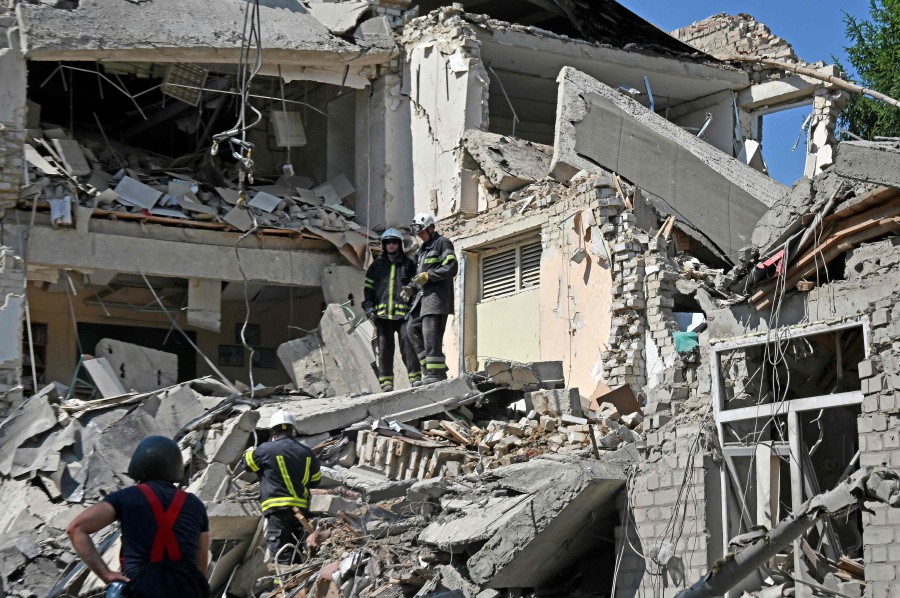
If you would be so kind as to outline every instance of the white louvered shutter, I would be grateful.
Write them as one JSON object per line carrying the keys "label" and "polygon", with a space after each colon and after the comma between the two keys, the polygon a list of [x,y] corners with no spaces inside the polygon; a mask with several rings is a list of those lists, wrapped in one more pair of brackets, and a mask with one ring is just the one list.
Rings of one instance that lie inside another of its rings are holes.
{"label": "white louvered shutter", "polygon": [[540,263],[542,247],[540,241],[527,244],[520,246],[520,269],[521,283],[520,288],[526,288],[538,286],[540,277]]}
{"label": "white louvered shutter", "polygon": [[512,249],[500,252],[484,258],[482,264],[482,300],[512,293],[517,290],[516,270],[517,254],[516,247]]}

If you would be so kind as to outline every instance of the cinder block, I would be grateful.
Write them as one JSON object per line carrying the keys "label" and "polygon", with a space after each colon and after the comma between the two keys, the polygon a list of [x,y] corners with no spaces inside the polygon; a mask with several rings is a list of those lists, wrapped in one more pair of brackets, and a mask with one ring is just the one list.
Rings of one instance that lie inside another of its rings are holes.
{"label": "cinder block", "polygon": [[892,527],[875,525],[865,527],[863,536],[865,545],[868,546],[880,546],[892,544],[894,541],[894,531]]}
{"label": "cinder block", "polygon": [[874,311],[871,317],[871,323],[873,327],[879,327],[887,325],[890,321],[890,310],[886,308],[882,308]]}
{"label": "cinder block", "polygon": [[874,564],[866,563],[865,569],[866,581],[893,581],[896,577],[896,569],[893,565],[883,564]]}
{"label": "cinder block", "polygon": [[566,389],[546,390],[541,390],[528,393],[533,408],[540,414],[557,417],[565,414],[580,417],[583,415],[579,390],[576,388],[564,388]]}
{"label": "cinder block", "polygon": [[873,360],[864,360],[859,363],[858,367],[859,377],[862,379],[871,377],[875,373],[876,369],[875,364]]}

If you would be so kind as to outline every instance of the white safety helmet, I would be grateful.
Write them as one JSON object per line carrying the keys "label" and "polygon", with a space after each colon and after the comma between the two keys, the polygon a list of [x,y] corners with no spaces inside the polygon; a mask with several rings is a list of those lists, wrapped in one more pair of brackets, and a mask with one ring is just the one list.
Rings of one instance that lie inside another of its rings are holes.
{"label": "white safety helmet", "polygon": [[283,409],[280,409],[274,412],[270,420],[269,427],[270,429],[279,428],[286,426],[293,432],[295,425],[295,418],[293,414]]}
{"label": "white safety helmet", "polygon": [[426,229],[430,226],[435,224],[435,219],[433,215],[427,212],[424,212],[416,214],[410,227],[411,231],[416,234]]}

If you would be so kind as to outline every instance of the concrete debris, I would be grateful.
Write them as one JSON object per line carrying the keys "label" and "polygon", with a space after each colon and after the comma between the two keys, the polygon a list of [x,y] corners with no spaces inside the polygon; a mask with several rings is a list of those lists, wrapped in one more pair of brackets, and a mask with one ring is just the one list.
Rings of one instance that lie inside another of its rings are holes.
{"label": "concrete debris", "polygon": [[[350,263],[361,267],[370,242],[378,237],[354,222],[355,212],[342,203],[343,196],[337,195],[333,201],[325,200],[323,193],[304,187],[310,182],[299,177],[282,177],[270,185],[255,185],[247,189],[245,201],[241,201],[236,187],[227,185],[228,176],[205,177],[203,172],[166,172],[160,166],[159,156],[135,148],[118,146],[116,150],[92,141],[63,138],[70,148],[81,148],[90,158],[91,169],[82,177],[70,169],[49,142],[59,143],[58,136],[47,140],[48,130],[30,130],[31,151],[27,155],[31,183],[21,193],[22,206],[36,202],[39,207],[49,206],[54,201],[69,197],[78,205],[91,209],[77,212],[80,218],[101,218],[138,221],[180,226],[188,225],[217,230],[238,230],[242,232],[255,228],[277,231],[290,230],[323,239],[333,244]],[[133,166],[127,169],[121,167],[123,159]],[[229,174],[237,180],[237,171]],[[326,3],[321,6],[339,6]]]}
{"label": "concrete debris", "polygon": [[[567,180],[577,171],[597,164],[618,173],[665,200],[705,233],[728,254],[735,253],[749,241],[753,226],[760,216],[784,194],[783,185],[715,149],[708,144],[600,82],[567,66],[560,75],[562,101],[557,121],[556,146],[553,161],[553,175]],[[728,219],[719,207],[723,197],[722,189],[728,189],[723,193],[732,215]],[[653,159],[630,159],[636,156],[653,156]],[[619,143],[606,143],[607,138],[618,139]]]}
{"label": "concrete debris", "polygon": [[487,178],[493,187],[502,191],[514,191],[520,189],[530,183],[549,177],[552,148],[518,139],[476,130],[467,130],[461,140],[464,148]]}
{"label": "concrete debris", "polygon": [[[898,478],[886,469],[859,488],[855,471],[900,462],[900,141],[893,138],[837,143],[834,130],[848,95],[819,79],[744,62],[739,69],[702,53],[756,55],[802,63],[789,44],[749,15],[716,15],[668,36],[611,0],[477,2],[489,15],[467,15],[464,4],[445,3],[421,18],[410,0],[263,1],[260,72],[252,84],[234,76],[243,51],[233,27],[254,3],[100,2],[96,0],[35,0],[0,9],[0,209],[3,218],[0,251],[0,332],[0,430],[0,594],[25,598],[97,595],[103,589],[60,537],[73,516],[130,482],[126,472],[133,446],[150,433],[174,437],[185,459],[183,484],[205,502],[211,520],[211,590],[221,596],[517,598],[672,595],[728,565],[744,547],[780,548],[759,540],[824,488],[842,488],[839,502],[815,504],[818,521],[804,536],[744,568],[761,572],[733,590],[771,598],[802,593],[888,597],[900,581]],[[362,275],[382,232],[425,210],[434,214],[461,267],[445,338],[449,379],[413,388],[395,351],[394,391],[379,393],[373,326],[361,311]],[[312,492],[306,559],[274,585],[255,480],[235,470],[245,449],[266,439],[269,416],[281,408],[296,416],[298,436],[322,461],[322,485]],[[788,188],[766,176],[760,114],[811,102],[804,177]],[[198,361],[196,371],[218,375],[177,382],[194,359],[116,340],[125,318],[128,327],[181,328],[203,348],[219,346],[218,364]],[[95,355],[77,355],[100,398],[86,396],[84,377],[59,375],[57,363],[87,338]],[[247,103],[261,125],[216,134]],[[122,541],[114,530],[96,539],[104,559],[117,560]],[[146,273],[164,296],[155,307],[140,282]],[[237,341],[230,335],[242,300],[248,316]],[[855,512],[863,492],[882,501]],[[177,11],[190,29],[157,17]],[[838,67],[803,63],[828,78]],[[251,381],[233,380],[246,365]]]}
{"label": "concrete debris", "polygon": [[[493,588],[543,584],[570,565],[597,541],[590,533],[575,543],[561,539],[592,521],[607,521],[614,507],[613,493],[625,483],[620,462],[588,459],[591,434],[601,441],[609,428],[591,415],[581,418],[578,389],[533,390],[556,415],[515,412],[527,387],[557,386],[563,377],[558,364],[506,364],[510,385],[501,387],[495,378],[481,392],[468,377],[408,390],[357,397],[274,396],[248,401],[235,396],[222,398],[225,389],[206,378],[140,394],[104,399],[100,407],[67,409],[53,386],[23,403],[18,413],[0,423],[3,499],[30,505],[26,510],[6,509],[0,520],[0,550],[4,555],[3,584],[25,583],[31,593],[55,585],[70,595],[85,595],[98,587],[82,566],[62,575],[56,563],[74,562],[68,547],[50,542],[78,509],[131,482],[125,474],[132,447],[147,434],[162,434],[179,439],[187,465],[185,483],[208,505],[213,566],[236,570],[228,594],[242,596],[262,590],[268,576],[256,554],[262,527],[255,486],[232,473],[272,409],[287,408],[296,414],[298,429],[305,437],[323,461],[323,486],[312,493],[311,510],[319,525],[311,541],[315,552],[295,582],[327,583],[329,566],[352,554],[359,567],[342,567],[340,584],[421,588],[427,583],[468,596],[497,597]],[[447,569],[445,556],[468,548],[474,551],[467,567]],[[383,542],[393,546],[417,546],[418,560],[404,560],[404,549],[389,555],[377,547]],[[112,535],[100,541],[104,554],[114,556],[119,547]],[[558,555],[542,564],[533,563],[534,555],[549,550]],[[214,575],[209,579],[219,592],[230,576]],[[349,550],[361,536],[367,538],[371,548]],[[527,534],[523,523],[536,512],[536,526]],[[487,388],[511,393],[503,399],[491,398]],[[552,453],[568,453],[568,459],[551,458]]]}
{"label": "concrete debris", "polygon": [[318,330],[299,339],[286,342],[278,347],[277,354],[296,389],[301,389],[310,396],[320,398],[337,395],[344,395],[349,394],[348,388],[340,369],[330,349],[324,346],[324,342],[320,339]]}
{"label": "concrete debris", "polygon": [[835,172],[840,176],[859,181],[894,187],[900,186],[900,140],[885,140],[872,142],[858,141],[849,141],[840,144],[836,153]]}
{"label": "concrete debris", "polygon": [[343,34],[355,28],[359,19],[369,6],[367,2],[310,2],[309,7],[310,13],[330,31],[337,34]]}
{"label": "concrete debris", "polygon": [[178,373],[178,358],[174,354],[112,339],[102,339],[95,348],[95,355],[104,357],[127,390],[139,392],[148,392],[173,385],[177,381]]}
{"label": "concrete debris", "polygon": [[488,359],[485,364],[485,372],[488,379],[498,385],[507,386],[512,390],[518,390],[533,391],[541,389],[550,389],[561,388],[564,384],[564,377],[562,363],[557,361],[547,362],[522,363],[495,359]]}

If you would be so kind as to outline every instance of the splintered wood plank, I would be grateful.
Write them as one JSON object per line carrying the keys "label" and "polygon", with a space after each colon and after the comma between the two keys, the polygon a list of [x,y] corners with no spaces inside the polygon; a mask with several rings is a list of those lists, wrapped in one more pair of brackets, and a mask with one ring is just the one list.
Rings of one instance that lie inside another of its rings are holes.
{"label": "splintered wood plank", "polygon": [[[826,250],[840,246],[846,247],[849,242],[853,246],[858,245],[861,241],[886,232],[889,228],[879,225],[882,220],[891,219],[900,214],[900,205],[889,205],[874,209],[847,219],[841,226],[819,241],[818,245],[809,249],[791,265],[786,274],[786,288],[793,288],[796,283],[810,273],[809,266],[814,265],[813,272],[833,260],[840,252],[833,253]],[[765,300],[776,288],[777,280],[773,280],[751,296],[750,301],[760,307],[759,303]],[[877,233],[857,236],[872,227],[877,228]],[[824,261],[826,255],[831,257]]]}
{"label": "splintered wood plank", "polygon": [[[793,268],[787,274],[786,286],[789,288],[794,286],[798,280],[814,274],[819,268],[823,267],[847,251],[870,239],[888,233],[888,229],[880,225],[875,221],[868,228],[864,228],[851,236],[833,240],[827,245],[821,245],[809,254],[809,258],[804,265]],[[755,304],[758,309],[763,309],[771,305],[773,298],[771,294]]]}
{"label": "splintered wood plank", "polygon": [[889,187],[879,187],[856,197],[851,199],[837,206],[835,212],[825,218],[825,222],[831,222],[838,221],[842,219],[867,210],[873,206],[881,204],[887,200],[900,201],[900,190]]}

